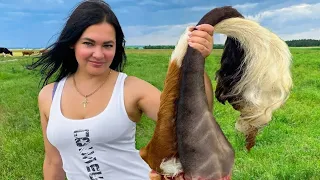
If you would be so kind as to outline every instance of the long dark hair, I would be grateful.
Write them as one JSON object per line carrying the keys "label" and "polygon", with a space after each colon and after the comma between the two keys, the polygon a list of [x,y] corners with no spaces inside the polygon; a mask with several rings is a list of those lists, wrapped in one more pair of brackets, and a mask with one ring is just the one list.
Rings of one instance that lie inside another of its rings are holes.
{"label": "long dark hair", "polygon": [[125,41],[123,32],[119,22],[113,11],[107,3],[101,0],[89,0],[81,3],[73,10],[66,23],[57,41],[48,47],[46,52],[39,57],[37,57],[37,61],[26,67],[29,69],[34,69],[41,66],[40,73],[42,74],[42,78],[43,82],[42,86],[48,84],[48,80],[57,72],[55,82],[59,81],[63,78],[71,74],[75,73],[78,67],[78,64],[76,60],[74,50],[69,47],[73,46],[76,43],[86,29],[87,28],[92,25],[101,23],[106,22],[110,24],[114,27],[116,34],[116,51],[115,56],[111,65],[110,66],[111,69],[122,72],[126,61],[126,55],[124,49],[125,45]]}

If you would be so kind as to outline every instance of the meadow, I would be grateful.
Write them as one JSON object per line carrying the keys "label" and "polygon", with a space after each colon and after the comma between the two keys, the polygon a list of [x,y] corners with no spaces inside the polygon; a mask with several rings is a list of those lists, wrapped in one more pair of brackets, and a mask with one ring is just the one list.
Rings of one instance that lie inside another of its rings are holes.
{"label": "meadow", "polygon": [[[293,57],[292,72],[294,85],[290,97],[284,106],[275,112],[272,121],[258,134],[256,146],[250,152],[246,151],[243,136],[235,130],[234,125],[239,113],[233,110],[229,104],[223,105],[215,101],[213,113],[226,136],[235,150],[236,156],[232,179],[237,180],[313,180],[320,179],[320,52],[320,48],[291,48]],[[0,180],[42,180],[42,165],[44,157],[44,150],[37,104],[37,96],[40,90],[40,73],[36,70],[25,70],[25,65],[30,64],[35,56],[20,57],[16,56],[10,57],[0,57]],[[136,76],[145,80],[162,90],[169,60],[172,50],[131,50],[127,51],[128,60],[125,72],[129,75]],[[147,144],[151,137],[155,126],[154,122],[144,116],[137,126],[137,138],[136,145],[137,149]],[[214,79],[215,73],[219,68],[220,58],[223,50],[213,50],[212,54],[206,59],[206,70],[210,76],[214,87],[216,83]]]}

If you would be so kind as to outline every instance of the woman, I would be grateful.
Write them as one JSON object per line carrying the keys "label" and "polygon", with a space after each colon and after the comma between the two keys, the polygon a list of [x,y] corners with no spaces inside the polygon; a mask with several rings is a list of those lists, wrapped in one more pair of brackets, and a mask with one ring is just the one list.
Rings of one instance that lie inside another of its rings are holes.
{"label": "woman", "polygon": [[[126,58],[124,49],[125,43],[124,36],[120,25],[115,15],[107,3],[97,0],[81,2],[68,19],[58,39],[30,68],[42,67],[41,71],[44,75],[44,86],[39,93],[38,100],[45,150],[45,156],[43,170],[45,180],[56,179],[82,180],[87,179],[127,179],[134,180],[149,179],[150,168],[141,158],[135,147],[135,136],[136,124],[144,113],[151,119],[156,120],[160,101],[160,91],[150,84],[138,78],[122,73]],[[205,58],[211,53],[213,43],[212,41],[213,27],[209,25],[202,25],[191,33],[190,46],[199,50]],[[207,90],[210,104],[212,102],[212,91],[209,78],[205,75]],[[49,79],[56,74],[55,83],[47,84]]]}

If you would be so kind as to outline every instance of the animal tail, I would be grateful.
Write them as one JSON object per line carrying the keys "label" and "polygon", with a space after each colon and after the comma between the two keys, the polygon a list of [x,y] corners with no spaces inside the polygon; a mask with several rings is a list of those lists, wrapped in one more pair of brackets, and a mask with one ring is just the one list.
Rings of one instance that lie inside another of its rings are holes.
{"label": "animal tail", "polygon": [[[291,56],[287,45],[277,36],[257,23],[244,19],[240,13],[231,7],[224,7],[214,9],[209,12],[200,20],[198,24],[212,24],[215,28],[215,33],[221,33],[228,36],[221,62],[222,65],[217,74],[217,78],[218,84],[216,97],[221,102],[229,101],[235,109],[241,112],[240,118],[236,125],[237,129],[246,134],[247,140],[247,148],[250,149],[254,144],[254,140],[257,130],[271,120],[272,112],[281,106],[287,99],[292,82],[290,71]],[[177,111],[176,126],[179,160],[186,177],[190,179],[221,179],[230,176],[234,161],[234,153],[232,147],[219,126],[208,107],[206,99],[204,83],[204,59],[200,53],[191,47],[187,47],[187,51],[182,62],[179,96],[177,104]]]}
{"label": "animal tail", "polygon": [[178,174],[181,169],[181,165],[177,159],[177,151],[176,128],[175,122],[176,114],[176,102],[178,98],[179,94],[179,90],[181,71],[181,67],[182,61],[187,49],[187,39],[189,30],[188,27],[181,36],[180,40],[176,46],[172,54],[169,62],[168,69],[166,77],[164,84],[164,88],[161,95],[160,100],[160,106],[158,114],[158,117],[154,133],[151,139],[147,145],[140,150],[140,155],[145,162],[154,170],[163,175],[168,175],[173,176]]}
{"label": "animal tail", "polygon": [[254,146],[256,135],[259,129],[268,124],[272,117],[272,113],[283,105],[288,98],[292,85],[292,81],[290,69],[291,61],[291,54],[286,43],[272,32],[253,21],[240,18],[229,18],[215,25],[215,33],[220,33],[228,36],[225,44],[225,48],[221,60],[221,67],[217,72],[216,76],[217,82],[216,92],[215,94],[218,101],[224,104],[226,100],[237,110],[241,113],[239,118],[236,123],[236,129],[245,134],[247,143],[245,147],[249,150]]}
{"label": "animal tail", "polygon": [[[204,59],[199,52],[188,46],[187,41],[187,29],[180,38],[172,54],[162,94],[156,127],[152,138],[145,148],[140,149],[140,154],[153,170],[165,175],[173,176],[184,171],[186,177],[192,177],[217,179],[226,177],[230,175],[234,160],[234,150],[223,133],[208,107],[204,85]],[[244,133],[247,138],[247,148],[250,149],[254,144],[254,139],[258,129],[269,122],[273,111],[280,107],[287,99],[292,83],[289,67],[291,58],[287,45],[274,34],[252,21],[244,19],[240,13],[231,7],[224,7],[211,10],[197,24],[212,24],[215,28],[215,33],[221,33],[228,36],[221,61],[221,67],[217,74],[217,81],[216,98],[222,103],[228,102],[237,110],[241,112],[240,117],[236,124],[237,129]]]}

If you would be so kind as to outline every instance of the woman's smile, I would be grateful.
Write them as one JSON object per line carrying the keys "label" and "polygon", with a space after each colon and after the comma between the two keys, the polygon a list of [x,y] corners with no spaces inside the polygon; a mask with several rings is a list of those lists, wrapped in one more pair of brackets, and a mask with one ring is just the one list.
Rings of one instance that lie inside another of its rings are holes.
{"label": "woman's smile", "polygon": [[96,61],[89,61],[90,64],[95,67],[100,67],[104,65],[105,63],[106,62]]}

